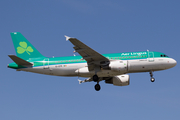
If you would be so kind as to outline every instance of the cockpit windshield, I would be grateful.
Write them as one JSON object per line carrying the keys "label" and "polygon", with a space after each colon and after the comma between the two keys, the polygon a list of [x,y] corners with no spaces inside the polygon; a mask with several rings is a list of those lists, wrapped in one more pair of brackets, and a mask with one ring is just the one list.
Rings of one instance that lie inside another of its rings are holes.
{"label": "cockpit windshield", "polygon": [[167,55],[163,54],[162,53],[161,57],[169,57]]}

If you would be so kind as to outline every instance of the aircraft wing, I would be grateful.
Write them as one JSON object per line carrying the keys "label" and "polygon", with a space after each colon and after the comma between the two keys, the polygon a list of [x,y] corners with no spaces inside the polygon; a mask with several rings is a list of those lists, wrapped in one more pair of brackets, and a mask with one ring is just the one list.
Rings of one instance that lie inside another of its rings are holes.
{"label": "aircraft wing", "polygon": [[79,53],[83,58],[84,59],[87,61],[89,71],[91,71],[97,68],[97,67],[100,68],[100,67],[103,68],[108,68],[109,64],[110,63],[108,58],[105,57],[88,46],[79,40],[75,38],[71,38],[67,36],[65,36],[67,41],[68,40],[74,45],[73,49],[74,47],[75,51]]}

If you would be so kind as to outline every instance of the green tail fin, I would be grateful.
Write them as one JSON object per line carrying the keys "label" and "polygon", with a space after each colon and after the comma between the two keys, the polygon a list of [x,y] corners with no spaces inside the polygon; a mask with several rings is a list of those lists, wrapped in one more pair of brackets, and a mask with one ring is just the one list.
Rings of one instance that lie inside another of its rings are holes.
{"label": "green tail fin", "polygon": [[17,56],[25,60],[28,60],[30,58],[36,58],[45,57],[29,42],[21,33],[17,32],[13,32],[12,34],[11,32],[11,35],[14,46],[16,53]]}

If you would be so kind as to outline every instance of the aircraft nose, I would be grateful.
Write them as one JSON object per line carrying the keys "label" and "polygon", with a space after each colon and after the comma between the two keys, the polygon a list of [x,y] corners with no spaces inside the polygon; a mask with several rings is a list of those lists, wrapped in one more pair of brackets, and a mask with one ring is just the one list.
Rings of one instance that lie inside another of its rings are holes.
{"label": "aircraft nose", "polygon": [[177,63],[176,60],[172,59],[169,61],[172,67],[176,66]]}

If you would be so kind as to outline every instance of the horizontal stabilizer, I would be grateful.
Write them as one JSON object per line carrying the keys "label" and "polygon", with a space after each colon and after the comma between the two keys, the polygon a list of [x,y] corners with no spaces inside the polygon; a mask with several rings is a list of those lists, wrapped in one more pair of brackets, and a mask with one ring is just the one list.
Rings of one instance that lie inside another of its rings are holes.
{"label": "horizontal stabilizer", "polygon": [[33,64],[29,62],[18,57],[14,55],[8,55],[17,65],[28,66],[32,66]]}

